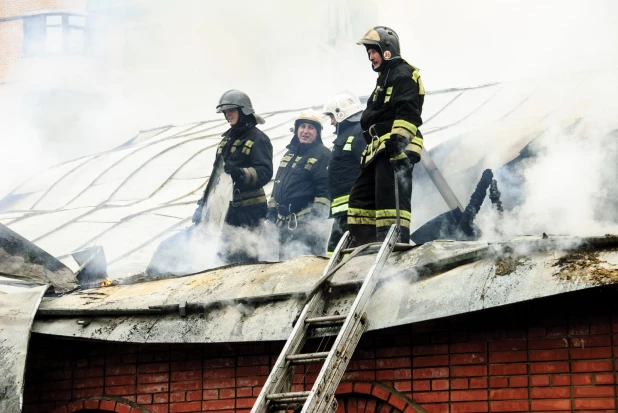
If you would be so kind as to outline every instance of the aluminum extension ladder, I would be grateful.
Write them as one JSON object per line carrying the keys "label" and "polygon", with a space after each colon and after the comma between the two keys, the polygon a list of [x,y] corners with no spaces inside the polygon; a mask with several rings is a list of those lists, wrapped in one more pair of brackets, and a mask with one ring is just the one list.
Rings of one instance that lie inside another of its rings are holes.
{"label": "aluminum extension ladder", "polygon": [[[366,305],[376,286],[379,276],[399,237],[399,231],[397,225],[392,225],[347,315],[337,315],[323,316],[328,298],[329,281],[335,271],[356,254],[372,244],[365,245],[352,250],[348,248],[350,241],[348,231],[342,237],[316,286],[307,298],[306,303],[294,326],[293,330],[276,362],[250,413],[288,412],[314,413],[335,412],[337,408],[335,393],[351,357],[367,325],[367,317],[364,311]],[[334,342],[329,351],[300,354],[313,328],[341,326]],[[324,363],[310,391],[292,392],[291,389],[296,365],[305,365],[306,370],[310,363],[323,361]],[[344,254],[352,252],[347,259],[343,261]]]}

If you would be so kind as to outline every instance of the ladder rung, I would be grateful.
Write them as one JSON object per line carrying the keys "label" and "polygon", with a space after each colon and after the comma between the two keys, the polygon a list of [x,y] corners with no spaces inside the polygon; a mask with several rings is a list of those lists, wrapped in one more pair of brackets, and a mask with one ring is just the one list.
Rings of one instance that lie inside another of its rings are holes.
{"label": "ladder rung", "polygon": [[328,324],[337,323],[342,323],[345,321],[346,317],[345,315],[337,315],[333,316],[325,316],[321,317],[307,318],[305,321],[306,324],[315,324],[330,323]]}
{"label": "ladder rung", "polygon": [[272,402],[277,403],[297,402],[306,400],[310,393],[310,391],[306,391],[302,392],[279,393],[268,395],[266,395],[266,399]]}
{"label": "ladder rung", "polygon": [[330,352],[319,352],[317,353],[311,353],[292,355],[286,356],[286,360],[296,363],[308,363],[326,359]]}

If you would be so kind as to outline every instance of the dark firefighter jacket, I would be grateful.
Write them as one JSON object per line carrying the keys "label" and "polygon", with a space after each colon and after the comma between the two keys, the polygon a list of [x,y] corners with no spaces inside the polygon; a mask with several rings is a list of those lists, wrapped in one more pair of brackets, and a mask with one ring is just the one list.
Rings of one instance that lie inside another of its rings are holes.
{"label": "dark firefighter jacket", "polygon": [[363,131],[358,121],[352,122],[347,120],[337,124],[337,136],[334,142],[328,170],[328,178],[329,192],[332,200],[331,207],[331,216],[338,216],[347,214],[349,195],[352,187],[359,173],[360,169],[361,156],[366,146],[365,140],[363,136]]}
{"label": "dark firefighter jacket", "polygon": [[267,202],[263,186],[269,182],[273,174],[273,167],[272,163],[273,153],[272,145],[267,135],[252,124],[237,128],[232,128],[225,132],[217,150],[217,155],[222,155],[225,163],[241,168],[243,174],[240,179],[234,182],[234,195],[233,202],[236,207],[254,205]]}
{"label": "dark firefighter jacket", "polygon": [[418,129],[422,124],[421,115],[425,92],[418,68],[410,65],[403,59],[398,59],[386,62],[387,66],[383,70],[378,77],[375,89],[367,101],[367,107],[361,118],[361,125],[365,133],[365,138],[368,145],[363,155],[362,165],[370,163],[375,156],[385,150],[384,142],[394,133],[404,138],[406,142],[404,153],[409,157],[420,158],[423,141],[422,135]]}
{"label": "dark firefighter jacket", "polygon": [[310,145],[301,145],[295,134],[291,142],[287,147],[287,151],[280,162],[276,176],[272,194],[268,204],[268,208],[276,208],[280,219],[284,219],[293,213],[299,216],[312,212],[318,215],[327,217],[330,206],[330,196],[329,198],[327,171],[330,155],[329,149],[325,147],[319,137]]}

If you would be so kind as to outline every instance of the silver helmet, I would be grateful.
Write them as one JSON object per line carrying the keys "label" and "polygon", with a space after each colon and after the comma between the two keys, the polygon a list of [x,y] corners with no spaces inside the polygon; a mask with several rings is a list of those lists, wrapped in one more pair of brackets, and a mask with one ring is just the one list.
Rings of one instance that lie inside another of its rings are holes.
{"label": "silver helmet", "polygon": [[217,113],[221,113],[225,110],[235,108],[240,109],[244,115],[253,115],[255,118],[258,124],[264,124],[265,120],[254,111],[251,101],[248,95],[241,91],[232,89],[227,91],[222,95],[216,108]]}

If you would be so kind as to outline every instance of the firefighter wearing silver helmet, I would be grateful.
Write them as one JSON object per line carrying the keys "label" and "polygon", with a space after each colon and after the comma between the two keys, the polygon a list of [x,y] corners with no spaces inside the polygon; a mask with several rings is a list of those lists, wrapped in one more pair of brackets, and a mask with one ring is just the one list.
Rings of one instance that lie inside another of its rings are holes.
{"label": "firefighter wearing silver helmet", "polygon": [[[225,173],[230,175],[234,183],[234,194],[225,221],[228,225],[250,229],[259,228],[266,217],[267,211],[267,201],[263,187],[271,180],[273,173],[273,149],[269,137],[256,127],[258,123],[263,125],[264,121],[254,110],[251,101],[248,95],[238,90],[229,90],[223,94],[216,108],[217,113],[223,113],[231,128],[223,134],[217,150],[217,157],[223,157]],[[250,245],[246,239],[243,248],[221,248],[225,253],[224,259],[229,263],[238,262],[249,262],[257,260],[257,245]],[[204,205],[200,202],[193,216],[193,222],[199,221]],[[224,232],[222,241],[224,245],[231,245],[230,241]]]}
{"label": "firefighter wearing silver helmet", "polygon": [[[422,125],[421,115],[425,91],[420,76],[419,69],[409,64],[401,57],[399,37],[393,29],[383,26],[376,26],[368,31],[358,43],[365,46],[373,70],[378,73],[377,81],[361,119],[361,123],[368,146],[363,153],[361,161],[362,167],[360,174],[351,191],[348,212],[348,224],[353,246],[379,241],[383,241],[391,225],[397,222],[397,206],[400,212],[401,234],[401,242],[408,243],[411,214],[412,174],[413,165],[420,160],[423,138],[418,128]],[[399,194],[399,204],[396,203],[395,186],[395,179],[397,179]]]}
{"label": "firefighter wearing silver helmet", "polygon": [[302,254],[325,255],[328,234],[328,218],[330,206],[328,187],[327,171],[330,155],[329,149],[323,145],[321,137],[322,129],[321,117],[312,111],[302,113],[296,118],[293,130],[294,134],[280,163],[277,172],[271,198],[268,203],[268,219],[278,227],[281,247],[279,251],[280,260]]}
{"label": "firefighter wearing silver helmet", "polygon": [[347,216],[350,191],[360,171],[360,162],[362,153],[366,146],[360,122],[361,115],[364,107],[357,96],[347,90],[330,98],[324,106],[323,113],[331,118],[331,125],[335,126],[336,137],[334,141],[328,171],[329,191],[332,199],[331,208],[331,216],[334,218],[326,254],[331,255],[342,236],[348,229]]}

